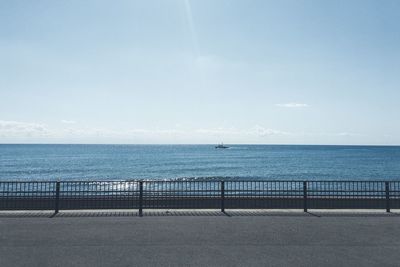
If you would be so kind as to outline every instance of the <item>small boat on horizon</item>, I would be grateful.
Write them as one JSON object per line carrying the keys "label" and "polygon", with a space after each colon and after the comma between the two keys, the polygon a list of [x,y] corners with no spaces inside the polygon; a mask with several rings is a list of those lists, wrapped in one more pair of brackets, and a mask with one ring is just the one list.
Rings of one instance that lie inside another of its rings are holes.
{"label": "small boat on horizon", "polygon": [[230,147],[226,146],[222,143],[214,147],[217,149],[225,149]]}

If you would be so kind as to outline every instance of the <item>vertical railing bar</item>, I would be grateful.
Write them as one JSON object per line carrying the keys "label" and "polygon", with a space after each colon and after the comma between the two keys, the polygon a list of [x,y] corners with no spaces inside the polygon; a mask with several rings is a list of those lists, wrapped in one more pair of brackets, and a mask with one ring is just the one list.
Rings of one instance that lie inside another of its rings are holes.
{"label": "vertical railing bar", "polygon": [[389,182],[385,182],[385,187],[386,203],[386,212],[390,212],[390,186]]}
{"label": "vertical railing bar", "polygon": [[223,181],[221,181],[221,212],[225,212],[225,182]]}
{"label": "vertical railing bar", "polygon": [[139,216],[142,217],[143,213],[143,181],[139,181]]}
{"label": "vertical railing bar", "polygon": [[59,204],[60,188],[60,181],[57,181],[56,184],[56,189],[55,204],[55,213],[56,215],[59,211]]}
{"label": "vertical railing bar", "polygon": [[305,180],[303,183],[303,208],[304,212],[307,212],[308,211],[307,202],[307,183]]}

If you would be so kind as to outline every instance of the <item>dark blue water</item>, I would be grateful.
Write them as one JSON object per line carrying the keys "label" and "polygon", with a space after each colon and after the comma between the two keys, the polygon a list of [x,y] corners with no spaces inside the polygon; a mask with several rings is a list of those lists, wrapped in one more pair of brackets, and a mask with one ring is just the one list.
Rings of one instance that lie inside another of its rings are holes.
{"label": "dark blue water", "polygon": [[141,178],[155,179],[200,178],[215,179],[226,178],[246,180],[246,179],[335,180],[400,180],[400,147],[344,146],[310,146],[250,145],[234,145],[228,149],[216,149],[211,145],[0,145],[0,180],[76,180],[129,179]]}

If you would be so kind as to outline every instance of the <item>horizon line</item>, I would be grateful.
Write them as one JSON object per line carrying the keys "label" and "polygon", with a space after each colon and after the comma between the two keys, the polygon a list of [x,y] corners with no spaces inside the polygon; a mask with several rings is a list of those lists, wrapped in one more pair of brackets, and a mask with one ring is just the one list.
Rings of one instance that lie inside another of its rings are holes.
{"label": "horizon line", "polygon": [[[0,143],[0,145],[135,145],[139,146],[141,145],[145,146],[154,145],[161,145],[159,146],[166,145],[164,146],[171,145],[177,145],[175,146],[183,145],[181,146],[188,145],[196,145],[213,146],[219,143]],[[272,144],[264,143],[260,144],[254,143],[223,143],[229,145],[236,145],[259,146],[357,146],[362,147],[360,146],[377,147],[400,147],[400,144]]]}

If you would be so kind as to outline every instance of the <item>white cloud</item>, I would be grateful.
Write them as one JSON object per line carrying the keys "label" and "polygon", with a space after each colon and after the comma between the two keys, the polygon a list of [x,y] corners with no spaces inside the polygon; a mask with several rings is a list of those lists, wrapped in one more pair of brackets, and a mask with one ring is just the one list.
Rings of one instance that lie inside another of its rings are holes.
{"label": "white cloud", "polygon": [[264,143],[268,142],[275,143],[309,143],[322,142],[323,138],[340,142],[344,140],[354,140],[358,138],[366,137],[366,135],[350,132],[300,132],[286,131],[257,125],[247,128],[224,127],[206,128],[191,128],[177,127],[162,129],[137,128],[129,129],[116,129],[89,127],[79,127],[72,123],[67,123],[62,127],[54,128],[42,123],[11,121],[0,120],[0,142],[24,142],[33,143],[37,142],[84,143],[107,143],[111,142],[116,143],[213,143],[221,140],[231,143]]}
{"label": "white cloud", "polygon": [[[50,142],[73,143],[77,142],[90,143],[94,142],[105,143],[113,142],[118,143],[210,143],[222,140],[233,143],[237,142],[241,143],[250,142],[256,143],[271,142],[284,142],[300,136],[318,136],[322,134],[310,133],[300,133],[284,131],[259,125],[247,128],[224,127],[208,128],[191,128],[177,127],[162,129],[136,128],[128,129],[116,129],[92,127],[79,127],[72,123],[67,123],[62,127],[51,127],[44,124],[38,123],[11,121],[0,120],[0,142]],[[352,136],[355,134],[347,133],[335,133],[336,136]]]}
{"label": "white cloud", "polygon": [[8,121],[0,120],[0,137],[5,138],[36,137],[48,137],[53,133],[48,129],[46,125],[37,123],[32,123],[13,121]]}
{"label": "white cloud", "polygon": [[197,133],[213,135],[238,136],[254,136],[261,137],[277,135],[290,135],[290,133],[282,131],[275,129],[266,128],[258,125],[255,126],[249,129],[224,128],[204,129],[199,129],[195,131]]}
{"label": "white cloud", "polygon": [[186,132],[182,130],[174,129],[152,129],[154,130],[148,129],[131,129],[129,130],[120,132],[122,133],[120,134],[129,135],[136,135],[140,134],[145,135],[178,135],[185,134]]}
{"label": "white cloud", "polygon": [[161,141],[164,137],[168,138],[172,137],[177,138],[195,139],[208,138],[233,138],[244,139],[248,137],[258,138],[267,136],[290,135],[290,133],[274,129],[267,128],[257,125],[248,129],[240,129],[233,127],[204,128],[196,129],[184,129],[180,127],[176,127],[171,129],[144,129],[140,128],[134,129],[120,129],[120,130],[101,128],[87,127],[77,127],[72,125],[75,121],[62,120],[61,122],[70,126],[66,126],[62,128],[49,128],[46,124],[12,121],[6,121],[0,120],[0,138],[18,138],[45,137],[54,139],[83,138],[109,138],[118,139],[153,138],[159,138]]}
{"label": "white cloud", "polygon": [[275,105],[279,107],[290,108],[305,108],[310,106],[308,104],[300,103],[285,103],[283,104],[277,104]]}
{"label": "white cloud", "polygon": [[241,131],[234,128],[229,128],[220,127],[216,128],[202,128],[194,130],[194,133],[205,135],[236,135],[241,133]]}
{"label": "white cloud", "polygon": [[338,133],[334,135],[345,137],[353,137],[362,136],[362,134],[355,133],[345,132],[340,132],[342,133]]}
{"label": "white cloud", "polygon": [[62,123],[67,124],[74,124],[77,122],[73,120],[61,120]]}
{"label": "white cloud", "polygon": [[265,128],[261,126],[257,125],[256,126],[249,130],[247,133],[251,135],[257,135],[261,137],[267,136],[280,135],[291,135],[291,133],[275,129]]}

